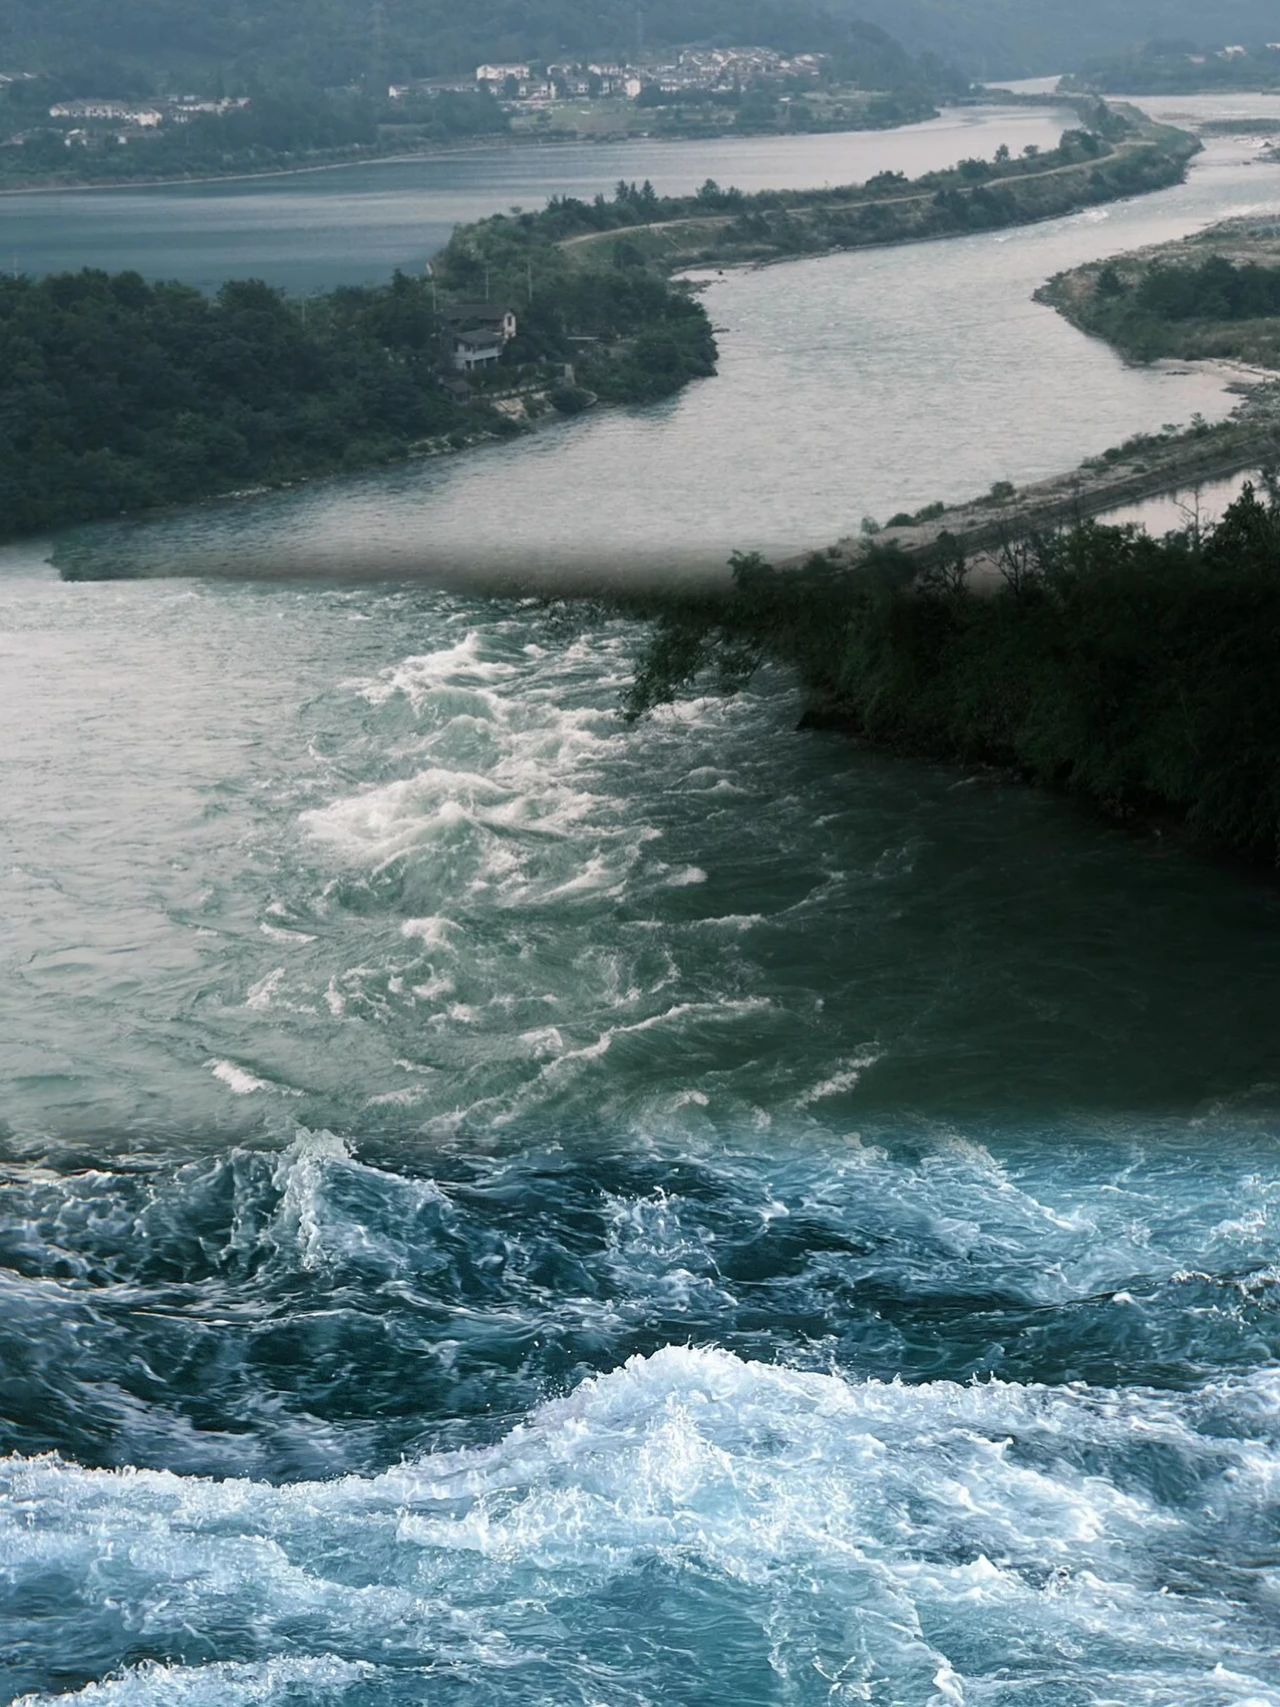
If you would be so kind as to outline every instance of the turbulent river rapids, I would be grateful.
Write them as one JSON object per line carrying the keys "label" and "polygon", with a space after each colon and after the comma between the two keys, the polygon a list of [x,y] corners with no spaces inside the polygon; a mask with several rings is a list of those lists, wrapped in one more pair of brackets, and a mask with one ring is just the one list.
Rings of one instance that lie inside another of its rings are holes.
{"label": "turbulent river rapids", "polygon": [[[690,696],[632,729],[617,714],[642,636],[625,620],[406,582],[249,578],[61,579],[41,549],[18,551],[0,573],[0,1079],[0,1698],[34,1707],[666,1707],[1280,1707],[1280,898],[1272,889],[993,778],[864,753],[836,735],[798,735],[795,686],[768,674],[732,698]],[[213,510],[153,535],[178,571],[189,530],[222,526]]]}
{"label": "turbulent river rapids", "polygon": [[847,1702],[1223,1707],[1280,1701],[1280,1404],[1274,1022],[1280,1003],[1275,896],[1022,790],[797,736],[787,683],[681,704],[630,731],[615,710],[638,636],[622,622],[572,629],[541,607],[406,589],[57,581],[9,580],[4,711],[26,729],[21,765],[6,779],[5,1218],[1,1240],[3,1674],[10,1695],[41,1703],[589,1704]]}

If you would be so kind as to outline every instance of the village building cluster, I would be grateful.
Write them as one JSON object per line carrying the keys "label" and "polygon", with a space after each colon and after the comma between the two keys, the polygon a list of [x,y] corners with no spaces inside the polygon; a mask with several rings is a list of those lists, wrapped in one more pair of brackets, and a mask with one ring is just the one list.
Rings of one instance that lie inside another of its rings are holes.
{"label": "village building cluster", "polygon": [[[471,77],[419,80],[388,85],[387,96],[392,103],[408,103],[444,94],[483,94],[497,100],[508,112],[536,115],[563,101],[641,102],[647,94],[689,100],[702,93],[709,97],[784,82],[819,81],[828,66],[828,56],[817,54],[788,55],[760,47],[686,48],[664,57],[640,55],[633,61],[604,59],[547,63],[495,62],[479,65]],[[220,116],[251,104],[248,96],[212,97],[188,94],[140,98],[88,98],[61,100],[48,107],[43,130],[59,133],[66,147],[102,148],[152,137],[205,116]],[[28,129],[3,139],[7,146],[17,146],[41,132]],[[31,78],[34,73],[0,73],[0,85]]]}
{"label": "village building cluster", "polygon": [[585,99],[636,101],[650,88],[669,95],[724,92],[782,80],[819,80],[827,65],[827,55],[811,54],[787,56],[770,49],[748,47],[742,48],[682,50],[671,61],[635,63],[608,61],[559,62],[541,66],[526,62],[497,62],[478,65],[471,81],[428,81],[390,85],[389,97],[396,100],[446,91],[462,93],[478,89],[517,109],[538,109],[562,100]]}
{"label": "village building cluster", "polygon": [[[1253,57],[1253,50],[1243,44],[1227,45],[1215,54],[1201,53],[1189,53],[1184,56],[1189,64],[1208,65],[1213,59],[1228,60],[1241,60]],[[1270,53],[1280,53],[1280,42],[1267,42],[1262,51]]]}
{"label": "village building cluster", "polygon": [[217,116],[249,105],[248,97],[209,98],[187,95],[138,102],[109,99],[81,99],[55,103],[48,110],[48,116],[65,129],[64,140],[68,147],[113,140],[123,144],[166,127],[187,124],[204,115]]}

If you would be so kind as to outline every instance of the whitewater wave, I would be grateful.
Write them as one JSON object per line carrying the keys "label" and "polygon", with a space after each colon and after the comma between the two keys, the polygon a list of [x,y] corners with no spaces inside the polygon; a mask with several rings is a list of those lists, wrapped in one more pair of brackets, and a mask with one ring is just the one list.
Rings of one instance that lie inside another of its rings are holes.
{"label": "whitewater wave", "polygon": [[232,1061],[221,1060],[210,1063],[210,1070],[215,1078],[225,1085],[233,1094],[243,1096],[273,1089],[271,1083]]}
{"label": "whitewater wave", "polygon": [[[812,1149],[770,1134],[763,1153],[725,1146],[707,1122],[708,1092],[674,1070],[654,1113],[680,1137],[639,1150],[560,1139],[528,1150],[437,1135],[427,1153],[360,1156],[349,1140],[316,1131],[278,1150],[241,1149],[176,1164],[13,1166],[3,1176],[7,1221],[0,1237],[0,1362],[6,1370],[9,1440],[33,1451],[56,1445],[90,1462],[304,1477],[414,1448],[442,1415],[460,1421],[521,1415],[547,1390],[665,1343],[713,1341],[742,1356],[926,1380],[998,1373],[1010,1381],[1196,1385],[1207,1367],[1246,1373],[1280,1357],[1274,1231],[1277,1201],[1241,1162],[1204,1150],[1176,1170],[1184,1198],[1174,1207],[1164,1159],[1133,1154],[1100,1179],[1092,1157],[1014,1159],[953,1133],[894,1148],[856,1138]],[[547,1023],[517,1038],[524,1069],[549,1092],[567,1079],[596,1101],[612,1053],[661,1046],[675,1062],[699,1035],[770,1021],[770,1009],[732,1017],[711,1006],[605,1030],[581,1046]],[[373,1118],[392,1108],[428,1120],[436,1072],[402,1061],[398,1086],[370,1094]],[[1252,1196],[1259,1215],[1228,1212]]]}
{"label": "whitewater wave", "polygon": [[[0,1557],[18,1593],[47,1607],[41,1645],[51,1652],[72,1628],[98,1652],[125,1652],[132,1629],[169,1668],[229,1648],[260,1668],[281,1661],[389,1668],[403,1679],[424,1669],[466,1702],[709,1701],[1058,1702],[1077,1699],[1224,1707],[1280,1702],[1280,1677],[1269,1636],[1280,1575],[1280,1374],[1209,1384],[1187,1395],[979,1383],[883,1384],[747,1361],[718,1350],[667,1346],[546,1404],[492,1447],[431,1454],[372,1477],[293,1485],[203,1480],[159,1472],[91,1472],[53,1457],[6,1460],[0,1485]],[[140,1670],[106,1686],[103,1703],[211,1699],[174,1692],[174,1672]],[[305,1674],[259,1672],[241,1699],[284,1700]],[[398,1699],[360,1671],[333,1677],[359,1700]],[[1230,1571],[1230,1537],[1254,1534],[1247,1572]],[[632,1695],[608,1683],[608,1662],[624,1645]],[[637,1643],[631,1597],[642,1585],[652,1624]],[[607,1666],[593,1696],[582,1665],[593,1654]]]}
{"label": "whitewater wave", "polygon": [[26,1694],[16,1699],[12,1707],[51,1707],[52,1702],[75,1703],[79,1707],[151,1707],[152,1702],[172,1707],[249,1707],[305,1698],[310,1703],[334,1703],[350,1697],[351,1686],[376,1679],[378,1668],[367,1662],[349,1662],[327,1657],[273,1658],[260,1663],[218,1663],[194,1667],[148,1664],[64,1695]]}

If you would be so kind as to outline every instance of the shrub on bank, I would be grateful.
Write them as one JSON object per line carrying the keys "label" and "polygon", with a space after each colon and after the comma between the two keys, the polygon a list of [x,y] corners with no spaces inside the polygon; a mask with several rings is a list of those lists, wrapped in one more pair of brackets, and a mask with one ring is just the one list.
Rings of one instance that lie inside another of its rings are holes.
{"label": "shrub on bank", "polygon": [[1003,584],[993,593],[979,593],[946,561],[921,579],[911,561],[891,547],[874,550],[856,571],[819,557],[799,573],[781,574],[757,558],[737,559],[732,598],[693,598],[663,611],[630,697],[629,712],[636,716],[708,667],[737,684],[766,656],[795,665],[818,713],[881,745],[921,755],[1006,766],[1033,781],[1071,792],[1117,814],[1154,814],[1174,819],[1205,844],[1280,864],[1280,505],[1249,488],[1216,528],[1152,539],[1138,529],[1088,525],[1006,552]]}

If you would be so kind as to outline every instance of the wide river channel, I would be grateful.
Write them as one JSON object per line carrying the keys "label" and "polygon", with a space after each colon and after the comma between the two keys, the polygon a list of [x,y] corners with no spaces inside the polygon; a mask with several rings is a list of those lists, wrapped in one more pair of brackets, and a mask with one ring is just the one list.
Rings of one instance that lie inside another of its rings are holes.
{"label": "wide river channel", "polygon": [[[711,285],[724,371],[665,407],[590,417],[490,452],[8,548],[0,563],[0,1700],[125,1707],[1280,1707],[1280,898],[1274,890],[1021,788],[796,732],[796,690],[772,674],[730,699],[697,693],[633,729],[616,712],[641,636],[626,620],[485,593],[495,564],[543,585],[578,565],[621,577],[713,566],[733,547],[816,545],[894,509],[1059,470],[1137,430],[1230,407],[1220,375],[1128,368],[1029,299],[1054,270],[1280,201],[1280,176],[1247,137],[1214,137],[1183,188],[1026,231],[730,274]],[[1062,114],[984,110],[877,137],[485,155],[237,186],[7,199],[0,220],[30,268],[86,262],[206,279],[247,270],[305,289],[410,262],[457,217],[615,179],[825,182],[1053,138]]]}

